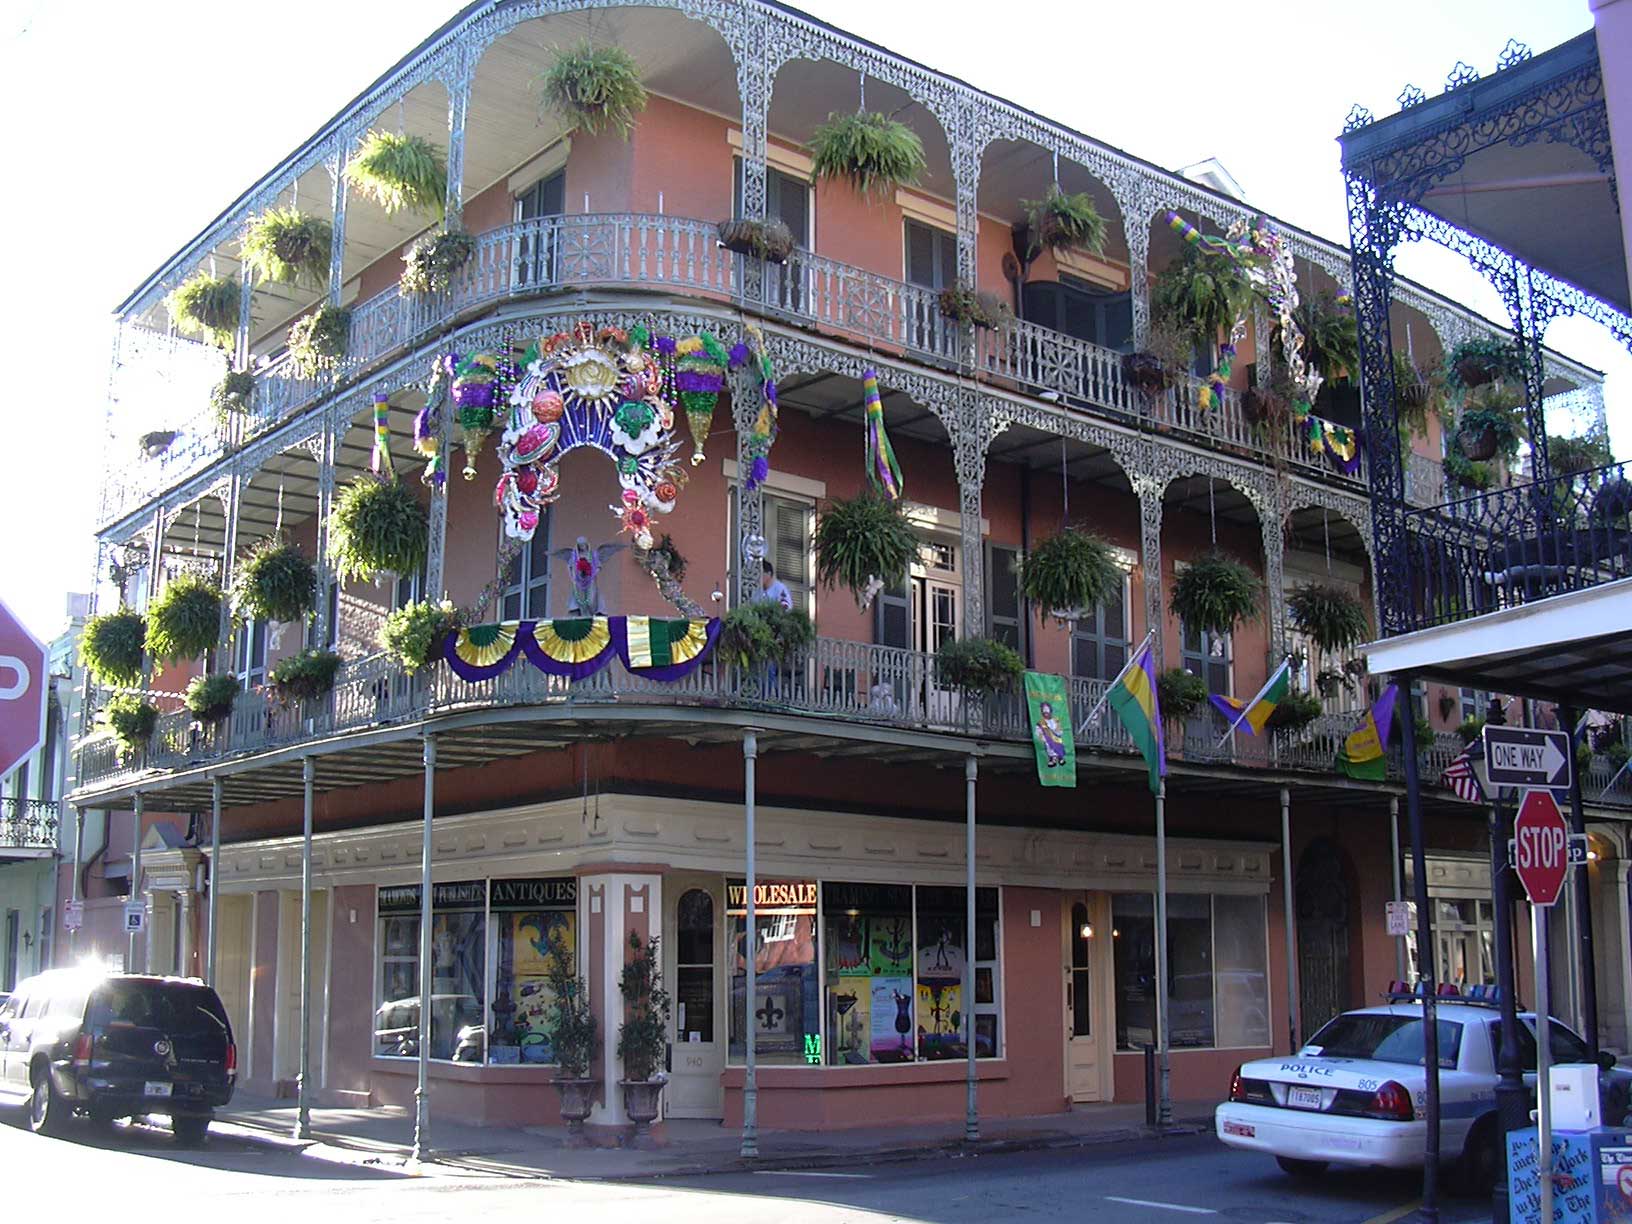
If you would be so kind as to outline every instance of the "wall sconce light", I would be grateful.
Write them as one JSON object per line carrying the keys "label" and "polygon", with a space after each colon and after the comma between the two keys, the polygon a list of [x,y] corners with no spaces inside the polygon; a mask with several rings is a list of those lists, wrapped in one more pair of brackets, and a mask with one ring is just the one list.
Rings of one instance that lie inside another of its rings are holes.
{"label": "wall sconce light", "polygon": [[1093,938],[1094,934],[1094,930],[1091,922],[1083,922],[1079,928],[1079,937],[1085,940]]}

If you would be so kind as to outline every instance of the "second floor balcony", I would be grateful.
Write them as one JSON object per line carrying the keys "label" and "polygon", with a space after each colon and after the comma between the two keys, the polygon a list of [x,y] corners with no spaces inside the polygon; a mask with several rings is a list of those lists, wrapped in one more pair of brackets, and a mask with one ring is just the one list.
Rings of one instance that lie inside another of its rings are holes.
{"label": "second floor balcony", "polygon": [[56,852],[58,832],[58,805],[53,801],[3,796],[0,800],[0,862],[50,857]]}

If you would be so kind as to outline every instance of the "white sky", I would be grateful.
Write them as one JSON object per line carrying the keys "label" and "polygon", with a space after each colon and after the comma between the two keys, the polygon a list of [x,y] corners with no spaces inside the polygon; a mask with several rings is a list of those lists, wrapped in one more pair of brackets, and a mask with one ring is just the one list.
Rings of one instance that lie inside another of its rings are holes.
{"label": "white sky", "polygon": [[[0,103],[11,187],[0,198],[0,235],[8,234],[0,331],[9,369],[0,477],[0,596],[45,638],[62,624],[65,591],[89,589],[108,367],[109,313],[146,275],[359,91],[456,11],[459,0],[284,0],[273,6],[203,0],[0,0]],[[1587,0],[1261,0],[1231,7],[1201,0],[965,3],[960,0],[805,0],[804,7],[825,20],[1164,166],[1176,167],[1217,156],[1242,185],[1250,203],[1339,242],[1347,240],[1336,136],[1353,101],[1385,116],[1407,81],[1435,94],[1459,57],[1488,74],[1509,35],[1543,51],[1590,27]],[[1618,455],[1632,453],[1632,360],[1595,326],[1563,322],[1548,334],[1555,347],[1611,373],[1609,412]],[[1401,271],[1489,312],[1496,300],[1458,261],[1411,250],[1400,261]],[[177,406],[178,424],[203,406]]]}

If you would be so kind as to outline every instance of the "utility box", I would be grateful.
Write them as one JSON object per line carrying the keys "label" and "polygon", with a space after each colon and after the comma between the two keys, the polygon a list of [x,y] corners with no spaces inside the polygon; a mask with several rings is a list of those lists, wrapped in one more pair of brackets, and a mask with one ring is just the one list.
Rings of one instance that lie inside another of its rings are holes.
{"label": "utility box", "polygon": [[1553,1128],[1562,1131],[1588,1131],[1596,1129],[1601,1123],[1599,1084],[1600,1069],[1594,1064],[1557,1064],[1549,1069],[1549,1094]]}

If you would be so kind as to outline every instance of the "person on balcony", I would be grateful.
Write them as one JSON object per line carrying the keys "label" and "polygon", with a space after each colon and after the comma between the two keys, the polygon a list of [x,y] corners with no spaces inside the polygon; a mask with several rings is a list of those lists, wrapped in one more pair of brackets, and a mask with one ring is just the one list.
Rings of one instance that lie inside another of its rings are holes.
{"label": "person on balcony", "polygon": [[776,602],[785,610],[792,610],[792,595],[786,584],[776,577],[773,563],[765,558],[762,562],[761,594],[756,598],[756,602]]}

